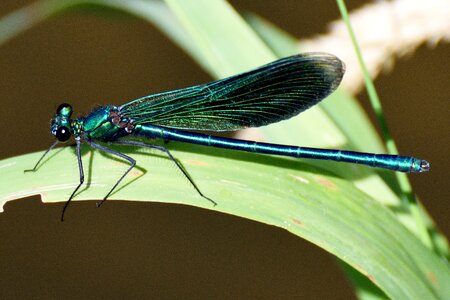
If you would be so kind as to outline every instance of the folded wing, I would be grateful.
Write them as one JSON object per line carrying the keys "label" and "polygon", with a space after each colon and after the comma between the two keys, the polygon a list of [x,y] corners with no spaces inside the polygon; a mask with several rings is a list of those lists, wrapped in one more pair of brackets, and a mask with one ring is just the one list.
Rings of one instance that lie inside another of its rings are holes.
{"label": "folded wing", "polygon": [[173,128],[194,130],[227,131],[236,130],[247,127],[257,127],[266,125],[290,118],[316,104],[333,92],[339,84],[345,71],[343,63],[336,57],[330,54],[320,53],[305,53],[284,58],[247,72],[205,84],[143,97],[122,105],[119,109],[123,115],[130,118],[137,124],[150,124]]}

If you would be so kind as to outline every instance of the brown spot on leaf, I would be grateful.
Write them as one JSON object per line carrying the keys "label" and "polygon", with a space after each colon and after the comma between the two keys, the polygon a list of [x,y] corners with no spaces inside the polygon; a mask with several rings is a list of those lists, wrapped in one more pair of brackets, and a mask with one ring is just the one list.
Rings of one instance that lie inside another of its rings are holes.
{"label": "brown spot on leaf", "polygon": [[207,166],[208,164],[206,162],[197,160],[187,160],[186,163],[191,165],[202,166]]}
{"label": "brown spot on leaf", "polygon": [[293,223],[301,227],[304,227],[304,223],[300,220],[293,218],[292,221]]}
{"label": "brown spot on leaf", "polygon": [[376,284],[376,281],[373,275],[368,273],[366,270],[359,265],[355,265],[357,266],[354,266],[356,270],[357,270],[362,274],[368,278],[369,280],[375,284]]}
{"label": "brown spot on leaf", "polygon": [[142,175],[143,173],[140,171],[132,171],[128,174],[133,177],[138,177]]}
{"label": "brown spot on leaf", "polygon": [[317,182],[323,186],[330,189],[336,190],[337,188],[335,184],[327,179],[319,176],[317,177],[316,178]]}
{"label": "brown spot on leaf", "polygon": [[438,283],[438,281],[434,273],[430,271],[429,270],[426,274],[428,278],[433,284],[437,285]]}

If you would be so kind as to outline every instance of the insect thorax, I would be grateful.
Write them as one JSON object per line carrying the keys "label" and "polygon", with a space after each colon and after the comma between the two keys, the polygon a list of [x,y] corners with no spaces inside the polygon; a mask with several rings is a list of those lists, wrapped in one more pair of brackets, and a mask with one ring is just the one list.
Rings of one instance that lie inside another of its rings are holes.
{"label": "insect thorax", "polygon": [[132,123],[128,118],[121,116],[121,115],[117,107],[113,106],[104,106],[98,108],[89,114],[88,116],[81,120],[82,129],[88,138],[110,141],[129,134],[133,131],[134,127]]}

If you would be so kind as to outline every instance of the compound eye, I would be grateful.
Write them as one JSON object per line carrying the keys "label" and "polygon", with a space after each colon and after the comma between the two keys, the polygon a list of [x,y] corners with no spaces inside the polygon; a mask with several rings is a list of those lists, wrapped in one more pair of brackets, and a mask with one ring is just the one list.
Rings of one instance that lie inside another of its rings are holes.
{"label": "compound eye", "polygon": [[72,112],[72,108],[69,104],[65,103],[59,105],[56,111],[56,114],[61,115],[68,116],[68,117],[70,116]]}
{"label": "compound eye", "polygon": [[65,142],[66,141],[70,138],[71,134],[69,129],[68,128],[64,126],[61,126],[57,128],[56,133],[55,135],[57,139],[61,142]]}

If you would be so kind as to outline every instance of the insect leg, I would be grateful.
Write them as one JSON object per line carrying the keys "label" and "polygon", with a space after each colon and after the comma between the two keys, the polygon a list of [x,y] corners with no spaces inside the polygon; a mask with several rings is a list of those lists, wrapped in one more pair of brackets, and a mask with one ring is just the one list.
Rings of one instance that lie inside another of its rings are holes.
{"label": "insect leg", "polygon": [[117,156],[126,160],[130,163],[130,166],[123,174],[103,199],[103,200],[97,203],[97,207],[99,207],[106,201],[108,197],[123,179],[134,167],[136,165],[136,161],[132,158],[120,152],[111,149],[96,143],[90,140],[85,141],[92,147],[101,151]]}
{"label": "insect leg", "polygon": [[42,160],[48,153],[48,152],[56,146],[59,142],[57,139],[45,152],[37,162],[33,168],[31,169],[27,169],[23,171],[26,172],[35,172],[37,168],[37,167]]}
{"label": "insect leg", "polygon": [[77,158],[79,169],[79,183],[78,185],[72,193],[68,200],[66,202],[63,208],[61,216],[61,222],[65,221],[64,220],[64,215],[67,208],[76,193],[83,183],[84,181],[84,175],[82,162],[81,155],[81,140],[80,136],[75,138],[76,144],[76,150]]}
{"label": "insect leg", "polygon": [[117,144],[128,145],[156,149],[166,153],[169,158],[177,167],[188,180],[198,193],[200,196],[204,198],[210,202],[215,206],[218,204],[213,200],[203,194],[189,175],[180,163],[175,160],[175,159],[167,148],[163,146],[148,144],[142,142],[129,140],[118,140],[120,141],[115,141],[112,143]]}

